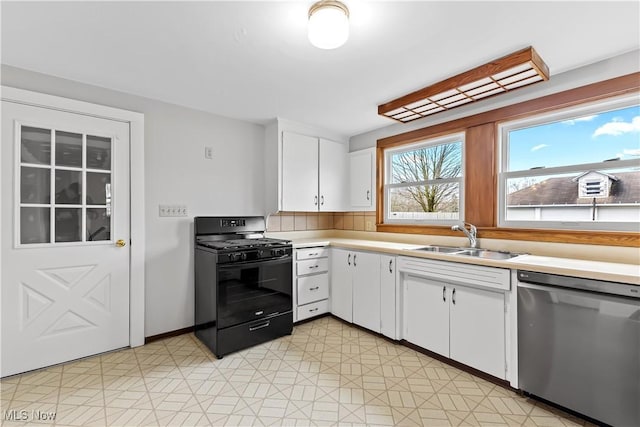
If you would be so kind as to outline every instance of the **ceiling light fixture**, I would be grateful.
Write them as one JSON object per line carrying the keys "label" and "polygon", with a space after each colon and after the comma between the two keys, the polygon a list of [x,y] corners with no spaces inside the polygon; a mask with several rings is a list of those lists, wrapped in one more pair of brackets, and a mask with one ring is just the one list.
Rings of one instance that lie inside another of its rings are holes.
{"label": "ceiling light fixture", "polygon": [[309,11],[308,37],[313,46],[323,49],[334,49],[343,45],[347,40],[349,36],[349,12],[347,7],[339,1],[329,0],[322,0],[312,5]]}
{"label": "ceiling light fixture", "polygon": [[470,70],[389,102],[378,106],[378,114],[405,123],[443,111],[491,97],[522,87],[549,79],[549,68],[531,46]]}

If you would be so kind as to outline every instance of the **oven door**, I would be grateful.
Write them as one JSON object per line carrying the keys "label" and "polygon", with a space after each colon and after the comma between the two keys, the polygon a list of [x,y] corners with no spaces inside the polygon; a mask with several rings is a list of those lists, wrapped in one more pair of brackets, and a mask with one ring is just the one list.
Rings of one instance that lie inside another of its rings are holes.
{"label": "oven door", "polygon": [[218,265],[217,269],[218,277],[218,327],[223,328],[285,312],[292,310],[292,259],[290,255],[282,258]]}

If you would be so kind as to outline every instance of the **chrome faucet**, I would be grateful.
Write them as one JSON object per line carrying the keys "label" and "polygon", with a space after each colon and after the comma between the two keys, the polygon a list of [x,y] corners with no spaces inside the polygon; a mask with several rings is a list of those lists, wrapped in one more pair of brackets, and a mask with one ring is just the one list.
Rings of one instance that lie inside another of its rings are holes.
{"label": "chrome faucet", "polygon": [[[477,248],[477,228],[473,224],[467,223],[463,223],[460,225],[454,225],[450,228],[454,231],[462,231],[469,240],[471,248]],[[470,226],[468,231],[466,225]]]}

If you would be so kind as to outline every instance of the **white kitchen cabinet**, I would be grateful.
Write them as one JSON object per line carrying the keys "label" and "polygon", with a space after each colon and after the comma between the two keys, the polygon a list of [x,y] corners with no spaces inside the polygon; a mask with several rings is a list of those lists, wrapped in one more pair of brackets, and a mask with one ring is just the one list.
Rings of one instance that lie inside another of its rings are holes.
{"label": "white kitchen cabinet", "polygon": [[332,212],[345,210],[348,204],[348,195],[345,189],[347,177],[348,162],[347,157],[348,146],[345,144],[321,138],[319,140],[319,188],[318,192],[319,198],[319,210]]}
{"label": "white kitchen cabinet", "polygon": [[380,282],[380,255],[372,253],[360,252],[352,251],[353,291],[353,323],[380,334],[381,313],[380,310],[381,301]]}
{"label": "white kitchen cabinet", "polygon": [[342,319],[364,327],[375,332],[380,332],[380,254],[338,249],[332,249],[331,262],[331,312]]}
{"label": "white kitchen cabinet", "polygon": [[319,182],[318,167],[319,155],[317,138],[284,131],[282,139],[282,211],[318,211],[318,188]]}
{"label": "white kitchen cabinet", "polygon": [[352,252],[344,250],[332,248],[330,259],[331,270],[330,287],[331,313],[340,318],[351,323],[353,321],[352,268]]}
{"label": "white kitchen cabinet", "polygon": [[392,339],[400,339],[397,329],[399,321],[398,317],[399,311],[400,313],[396,277],[396,256],[380,255],[380,333]]}
{"label": "white kitchen cabinet", "polygon": [[268,213],[283,211],[299,211],[303,212],[324,211],[344,211],[349,209],[348,174],[348,144],[326,131],[280,119],[266,126],[265,134],[265,206]]}
{"label": "white kitchen cabinet", "polygon": [[294,276],[295,280],[294,297],[295,306],[294,309],[294,321],[299,321],[329,312],[329,262],[328,257],[329,253],[328,249],[321,247],[311,247],[309,248],[299,248],[295,250],[295,259]]}
{"label": "white kitchen cabinet", "polygon": [[449,303],[447,299],[447,285],[439,282],[424,278],[412,276],[407,276],[404,282],[404,295],[405,339],[414,344],[449,358],[449,340],[450,336],[449,319]]}
{"label": "white kitchen cabinet", "polygon": [[452,295],[450,307],[450,358],[488,373],[497,377],[504,378],[505,372],[505,318],[504,314],[505,298],[503,293],[459,286],[455,286],[452,291]]}
{"label": "white kitchen cabinet", "polygon": [[506,379],[506,344],[505,331],[507,318],[505,292],[510,289],[510,270],[503,269],[405,257],[399,257],[398,266],[403,295],[403,338],[414,344],[502,379]]}
{"label": "white kitchen cabinet", "polygon": [[374,190],[376,181],[375,148],[371,148],[350,153],[349,157],[350,185],[350,204],[353,210],[375,210],[375,194]]}

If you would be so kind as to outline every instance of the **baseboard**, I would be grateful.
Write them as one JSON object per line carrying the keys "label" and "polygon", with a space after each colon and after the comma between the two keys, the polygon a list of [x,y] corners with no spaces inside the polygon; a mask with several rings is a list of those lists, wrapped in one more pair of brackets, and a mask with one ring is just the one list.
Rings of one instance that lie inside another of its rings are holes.
{"label": "baseboard", "polygon": [[195,328],[194,326],[184,328],[180,329],[159,334],[147,337],[145,337],[145,344],[146,344],[163,339],[177,336],[182,335],[188,333],[194,332]]}

